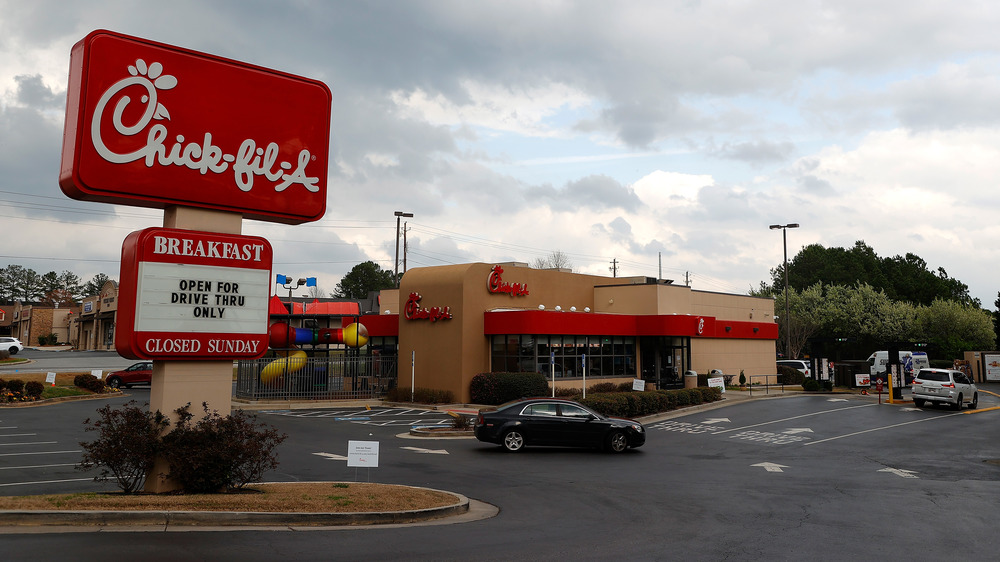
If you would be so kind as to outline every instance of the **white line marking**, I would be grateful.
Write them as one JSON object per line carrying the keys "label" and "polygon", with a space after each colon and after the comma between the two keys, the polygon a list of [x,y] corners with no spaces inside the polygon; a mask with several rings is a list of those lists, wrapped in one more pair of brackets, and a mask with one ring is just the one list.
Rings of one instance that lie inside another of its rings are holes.
{"label": "white line marking", "polygon": [[51,468],[55,467],[76,466],[76,463],[63,463],[61,464],[35,465],[20,466],[4,467],[0,467],[0,470],[21,469]]}
{"label": "white line marking", "polygon": [[0,447],[5,446],[31,445],[43,445],[58,444],[54,441],[48,441],[46,442],[32,442],[10,443],[4,443],[0,444]]}
{"label": "white line marking", "polygon": [[79,479],[53,480],[45,481],[34,481],[24,482],[6,483],[0,484],[0,487],[28,485],[45,484],[60,483],[68,482],[91,481],[94,479],[92,478],[81,478]]}
{"label": "white line marking", "polygon": [[874,406],[877,404],[864,404],[864,405],[845,407],[847,408],[839,408],[831,410],[828,410],[781,419],[745,426],[717,432],[716,435],[760,426],[789,421],[797,419],[830,413],[834,413],[853,409]]}
{"label": "white line marking", "polygon": [[861,431],[811,442],[803,444],[806,446],[858,435],[871,432],[879,431],[911,424],[918,423],[940,419],[957,415],[961,415],[961,413],[955,413],[932,417],[881,427]]}
{"label": "white line marking", "polygon": [[69,450],[65,451],[55,451],[33,452],[11,453],[0,453],[0,457],[12,456],[31,455],[53,454],[76,453],[80,453],[80,450]]}
{"label": "white line marking", "polygon": [[0,437],[9,437],[28,436],[34,436],[38,434],[36,433],[25,433],[23,434],[12,434],[0,435]]}

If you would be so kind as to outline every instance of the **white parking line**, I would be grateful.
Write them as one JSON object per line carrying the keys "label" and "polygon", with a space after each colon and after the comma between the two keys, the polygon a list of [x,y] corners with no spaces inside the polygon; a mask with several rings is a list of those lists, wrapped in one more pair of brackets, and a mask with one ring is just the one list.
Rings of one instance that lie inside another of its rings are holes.
{"label": "white parking line", "polygon": [[30,442],[8,443],[0,443],[0,447],[5,446],[33,445],[44,445],[55,444],[58,442],[52,441],[46,442]]}
{"label": "white parking line", "polygon": [[929,417],[917,420],[890,425],[861,431],[843,435],[805,443],[804,446],[814,445],[820,443],[863,434],[902,426],[945,418],[962,414],[957,412],[951,414]]}
{"label": "white parking line", "polygon": [[751,428],[777,423],[781,423],[797,419],[830,413],[834,413],[858,408],[862,408],[877,405],[875,404],[864,404],[864,405],[845,407],[846,408],[839,408],[795,416],[741,427],[728,429],[716,432],[713,434],[717,435],[730,432],[739,431]]}
{"label": "white parking line", "polygon": [[34,436],[38,434],[36,433],[25,433],[23,434],[12,434],[0,435],[0,437],[10,437],[29,436]]}
{"label": "white parking line", "polygon": [[94,479],[92,478],[79,478],[77,479],[54,480],[42,481],[32,481],[24,482],[6,483],[0,484],[0,487],[31,485],[43,484],[62,483],[68,482],[91,481]]}
{"label": "white parking line", "polygon": [[75,463],[62,463],[60,464],[34,465],[18,466],[4,467],[0,467],[0,470],[21,469],[53,468],[56,467],[77,466]]}
{"label": "white parking line", "polygon": [[0,457],[14,456],[31,455],[57,454],[76,453],[80,453],[80,450],[69,450],[65,451],[54,451],[32,452],[10,453],[0,453]]}

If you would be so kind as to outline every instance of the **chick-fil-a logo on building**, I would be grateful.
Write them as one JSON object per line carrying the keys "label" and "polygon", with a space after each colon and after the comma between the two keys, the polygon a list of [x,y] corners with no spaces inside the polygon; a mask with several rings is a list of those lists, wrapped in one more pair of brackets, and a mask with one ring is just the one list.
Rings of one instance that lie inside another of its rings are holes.
{"label": "chick-fil-a logo on building", "polygon": [[496,294],[507,294],[511,296],[525,296],[530,294],[526,284],[516,282],[512,283],[503,281],[502,277],[503,269],[500,265],[494,265],[489,275],[487,284],[488,292]]}
{"label": "chick-fil-a logo on building", "polygon": [[173,205],[191,205],[244,213],[249,218],[294,224],[319,219],[325,213],[327,160],[331,95],[324,83],[213,56],[105,31],[95,31],[73,47],[60,184],[67,195],[79,199],[161,208]]}
{"label": "chick-fil-a logo on building", "polygon": [[449,320],[453,318],[450,307],[435,307],[423,308],[419,304],[423,297],[418,293],[415,292],[410,294],[403,310],[404,316],[407,320],[428,320],[432,322],[436,322],[440,320]]}

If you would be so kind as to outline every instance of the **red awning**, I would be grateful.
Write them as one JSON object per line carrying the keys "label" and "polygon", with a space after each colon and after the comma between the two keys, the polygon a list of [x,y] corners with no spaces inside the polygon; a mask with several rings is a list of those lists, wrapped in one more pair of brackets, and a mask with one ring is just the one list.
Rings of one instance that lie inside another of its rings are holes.
{"label": "red awning", "polygon": [[[292,315],[343,316],[356,316],[360,314],[360,305],[356,302],[321,302],[317,299],[310,303],[293,302]],[[269,315],[284,316],[289,315],[288,308],[288,304],[275,295],[270,298],[269,307]]]}

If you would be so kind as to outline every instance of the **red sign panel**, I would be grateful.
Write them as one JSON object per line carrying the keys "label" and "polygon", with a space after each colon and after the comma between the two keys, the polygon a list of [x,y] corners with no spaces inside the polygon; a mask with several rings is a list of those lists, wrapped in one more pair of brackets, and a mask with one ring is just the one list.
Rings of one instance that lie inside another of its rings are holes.
{"label": "red sign panel", "polygon": [[265,238],[163,228],[149,228],[129,234],[123,245],[118,314],[115,333],[116,350],[122,355],[133,359],[212,360],[255,358],[264,354],[268,345],[268,311],[273,251]]}
{"label": "red sign panel", "polygon": [[292,224],[318,220],[325,214],[330,119],[332,95],[328,87],[321,82],[202,53],[106,31],[94,31],[72,48],[60,182],[64,194],[76,199],[157,208],[182,205],[242,213],[247,218]]}

